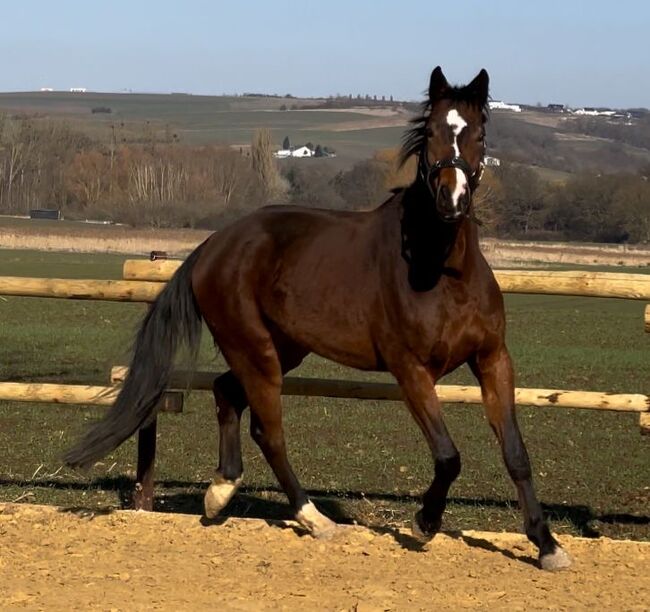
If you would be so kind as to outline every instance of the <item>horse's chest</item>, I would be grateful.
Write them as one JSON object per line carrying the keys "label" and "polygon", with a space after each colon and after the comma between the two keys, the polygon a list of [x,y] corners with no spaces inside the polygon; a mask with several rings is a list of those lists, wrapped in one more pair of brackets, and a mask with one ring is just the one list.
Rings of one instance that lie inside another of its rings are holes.
{"label": "horse's chest", "polygon": [[409,347],[423,363],[428,363],[436,370],[447,371],[466,361],[475,351],[482,337],[482,330],[476,315],[476,306],[464,291],[456,291],[452,294],[447,294],[444,300],[430,300],[428,303],[424,301],[412,306],[409,318],[410,323],[408,335]]}

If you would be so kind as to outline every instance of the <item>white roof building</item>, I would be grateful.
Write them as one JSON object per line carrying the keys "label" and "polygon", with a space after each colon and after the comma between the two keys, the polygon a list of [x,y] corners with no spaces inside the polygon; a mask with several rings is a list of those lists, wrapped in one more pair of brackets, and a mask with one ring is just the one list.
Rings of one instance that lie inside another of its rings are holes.
{"label": "white roof building", "polygon": [[291,151],[291,157],[313,157],[315,152],[311,149],[306,146],[302,146]]}
{"label": "white roof building", "polygon": [[492,109],[505,110],[509,110],[515,112],[523,112],[520,106],[516,104],[512,104],[501,101],[489,101],[489,108]]}
{"label": "white roof building", "polygon": [[281,149],[277,151],[273,154],[275,158],[282,159],[292,157],[301,158],[308,157],[312,157],[315,155],[315,151],[311,149],[306,146],[304,146],[294,149]]}

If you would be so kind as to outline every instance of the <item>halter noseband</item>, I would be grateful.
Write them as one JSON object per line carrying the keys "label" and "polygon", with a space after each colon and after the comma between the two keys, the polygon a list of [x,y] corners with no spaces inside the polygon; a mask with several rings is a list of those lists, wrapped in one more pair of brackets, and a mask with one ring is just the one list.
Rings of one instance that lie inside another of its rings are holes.
{"label": "halter noseband", "polygon": [[437,161],[433,164],[429,164],[426,147],[426,142],[418,159],[418,173],[420,177],[424,182],[434,202],[436,202],[438,195],[434,190],[432,186],[432,180],[436,178],[442,169],[449,168],[459,169],[465,174],[470,192],[461,211],[461,217],[468,217],[472,193],[479,184],[483,170],[483,164],[481,163],[478,170],[474,172],[468,162],[463,158],[459,156],[455,156]]}

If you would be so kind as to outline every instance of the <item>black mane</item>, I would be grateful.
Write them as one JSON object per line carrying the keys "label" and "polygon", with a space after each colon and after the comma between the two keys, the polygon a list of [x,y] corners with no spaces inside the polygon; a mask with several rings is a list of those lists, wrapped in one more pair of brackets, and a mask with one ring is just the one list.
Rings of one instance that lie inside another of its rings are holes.
{"label": "black mane", "polygon": [[[421,114],[408,121],[413,127],[407,130],[402,138],[402,144],[399,156],[399,163],[402,167],[411,156],[418,155],[426,143],[427,137],[426,131],[432,107],[432,101],[429,99],[422,103]],[[487,101],[482,107],[473,96],[469,94],[466,87],[449,87],[444,93],[441,100],[449,100],[456,103],[462,102],[475,107],[480,107],[485,122],[489,114],[489,106]]]}

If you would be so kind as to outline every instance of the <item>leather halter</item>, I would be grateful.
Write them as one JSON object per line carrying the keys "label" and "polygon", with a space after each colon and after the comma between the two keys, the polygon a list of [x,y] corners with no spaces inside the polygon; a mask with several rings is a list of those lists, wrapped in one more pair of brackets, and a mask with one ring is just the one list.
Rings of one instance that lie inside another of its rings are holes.
{"label": "leather halter", "polygon": [[[469,196],[465,201],[464,207],[461,211],[461,217],[468,217],[472,194],[475,188],[478,187],[483,170],[483,164],[481,163],[478,170],[474,172],[468,162],[463,158],[459,156],[455,156],[436,161],[434,164],[429,164],[427,152],[425,143],[419,156],[418,165],[418,175],[424,182],[435,204],[438,196],[432,186],[432,182],[444,168],[451,168],[460,169],[466,176],[469,189]],[[444,216],[441,216],[441,220],[449,222]]]}

